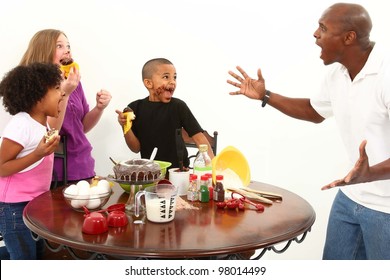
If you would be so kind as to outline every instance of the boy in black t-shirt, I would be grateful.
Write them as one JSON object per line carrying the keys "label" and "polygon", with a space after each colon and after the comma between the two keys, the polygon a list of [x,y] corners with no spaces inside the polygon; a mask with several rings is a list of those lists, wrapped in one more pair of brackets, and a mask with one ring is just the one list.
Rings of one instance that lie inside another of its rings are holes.
{"label": "boy in black t-shirt", "polygon": [[[169,60],[162,58],[156,58],[145,63],[142,70],[142,76],[143,82],[149,93],[148,97],[131,102],[128,106],[134,111],[135,118],[132,122],[131,129],[124,135],[126,143],[132,152],[136,153],[141,152],[141,158],[149,158],[154,148],[157,147],[158,151],[155,159],[158,160],[171,162],[173,167],[179,167],[179,161],[176,146],[176,129],[184,128],[197,145],[203,144],[207,144],[210,157],[214,157],[210,144],[204,135],[203,130],[185,102],[173,96],[176,86],[176,70],[173,64]],[[118,121],[122,127],[126,124],[126,118],[122,111],[116,110],[118,114]],[[189,166],[187,149],[183,149],[183,162],[185,167]]]}

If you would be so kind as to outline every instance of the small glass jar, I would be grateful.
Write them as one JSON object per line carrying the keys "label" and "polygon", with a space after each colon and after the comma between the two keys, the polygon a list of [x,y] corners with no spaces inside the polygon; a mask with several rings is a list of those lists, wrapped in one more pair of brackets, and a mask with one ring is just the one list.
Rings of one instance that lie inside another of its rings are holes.
{"label": "small glass jar", "polygon": [[197,180],[197,175],[195,174],[190,174],[189,182],[189,186],[187,192],[187,200],[190,201],[197,201],[199,200],[199,196]]}
{"label": "small glass jar", "polygon": [[223,184],[223,175],[216,175],[216,182],[214,186],[213,195],[213,200],[217,202],[223,202],[225,199],[225,192]]}

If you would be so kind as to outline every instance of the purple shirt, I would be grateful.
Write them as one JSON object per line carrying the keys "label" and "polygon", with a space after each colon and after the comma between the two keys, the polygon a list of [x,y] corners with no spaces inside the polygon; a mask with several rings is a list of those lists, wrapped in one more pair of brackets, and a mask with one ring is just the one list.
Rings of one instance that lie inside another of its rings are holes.
{"label": "purple shirt", "polygon": [[[89,111],[89,107],[81,84],[80,82],[76,89],[70,95],[62,127],[60,131],[60,135],[66,135],[67,139],[67,164],[68,180],[72,181],[75,180],[79,180],[95,176],[94,165],[95,167],[95,162],[92,156],[92,147],[84,132],[83,121],[85,116]],[[63,181],[62,159],[55,158],[54,169],[56,172],[58,177],[58,181]]]}

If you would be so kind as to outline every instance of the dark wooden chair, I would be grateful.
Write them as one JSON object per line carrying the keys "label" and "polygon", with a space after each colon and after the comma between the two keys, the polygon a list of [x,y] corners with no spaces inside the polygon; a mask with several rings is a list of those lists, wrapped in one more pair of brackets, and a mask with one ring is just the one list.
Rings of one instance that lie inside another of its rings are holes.
{"label": "dark wooden chair", "polygon": [[[61,135],[61,139],[59,145],[54,153],[54,157],[57,158],[61,159],[63,162],[63,178],[62,182],[66,185],[68,181],[67,180],[67,140],[65,135]],[[57,187],[58,177],[55,170],[53,170],[53,177],[52,181],[53,181],[51,188],[53,189]]]}
{"label": "dark wooden chair", "polygon": [[[196,157],[198,152],[198,148],[196,144],[191,137],[190,138],[188,134],[182,127],[182,135],[184,142],[185,145],[188,151],[189,158],[190,162],[190,166],[192,166],[192,162],[195,158]],[[206,131],[203,132],[203,133],[209,142],[215,156],[217,153],[217,148],[218,132],[216,131],[213,132],[213,136],[212,136]]]}

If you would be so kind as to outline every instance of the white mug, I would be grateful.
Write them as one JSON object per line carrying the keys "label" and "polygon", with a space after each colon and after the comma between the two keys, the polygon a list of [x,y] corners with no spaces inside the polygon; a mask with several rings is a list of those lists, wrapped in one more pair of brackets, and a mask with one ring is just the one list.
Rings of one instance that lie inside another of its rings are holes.
{"label": "white mug", "polygon": [[169,180],[172,184],[178,188],[178,196],[187,195],[187,192],[189,184],[189,179],[190,171],[179,171],[179,168],[172,168],[170,169],[169,170]]}

